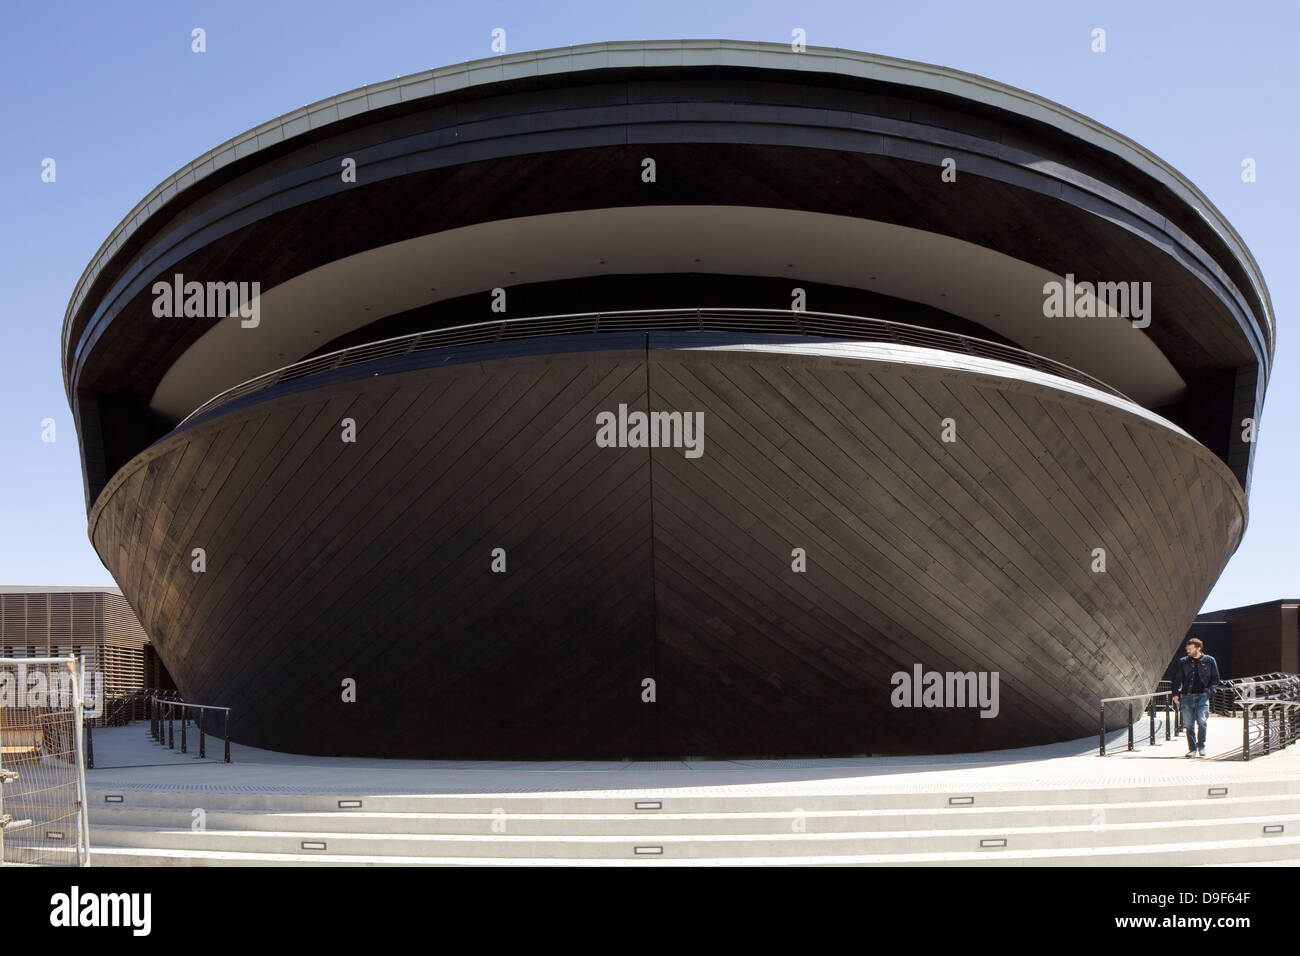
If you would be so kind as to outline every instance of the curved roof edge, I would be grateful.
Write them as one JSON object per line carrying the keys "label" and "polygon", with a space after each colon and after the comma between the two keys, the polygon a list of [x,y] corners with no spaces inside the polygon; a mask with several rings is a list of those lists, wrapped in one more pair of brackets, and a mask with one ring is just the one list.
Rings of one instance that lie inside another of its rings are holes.
{"label": "curved roof edge", "polygon": [[1182,174],[1131,139],[1083,115],[1037,95],[977,75],[939,66],[839,48],[810,47],[796,54],[786,43],[727,40],[611,41],[503,55],[438,68],[363,87],[312,103],[259,125],[211,149],[160,183],[121,220],[95,253],[79,279],[67,309],[61,333],[63,373],[66,381],[67,336],[74,315],[80,310],[88,290],[106,264],[139,226],[178,194],[228,164],[296,136],[372,110],[463,89],[518,79],[600,69],[715,66],[762,68],[846,76],[945,93],[1037,120],[1111,153],[1167,187],[1206,221],[1247,269],[1257,297],[1264,306],[1270,365],[1275,350],[1275,325],[1272,302],[1258,265],[1236,230],[1202,192]]}

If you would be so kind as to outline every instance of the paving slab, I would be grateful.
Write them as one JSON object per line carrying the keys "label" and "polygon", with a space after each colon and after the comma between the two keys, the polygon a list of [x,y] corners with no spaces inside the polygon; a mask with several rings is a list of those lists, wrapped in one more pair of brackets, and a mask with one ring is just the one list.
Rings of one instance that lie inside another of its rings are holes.
{"label": "paving slab", "polygon": [[[552,792],[609,796],[678,793],[744,794],[926,792],[960,790],[1154,786],[1300,779],[1300,746],[1245,762],[1240,760],[1241,722],[1230,718],[1210,716],[1207,736],[1213,747],[1205,759],[1187,759],[1183,740],[1165,741],[1159,728],[1157,745],[1126,751],[1127,731],[1108,735],[1108,756],[1099,756],[1096,736],[1037,747],[951,755],[758,760],[560,761],[543,762],[402,760],[296,755],[231,744],[232,764],[221,763],[222,741],[210,739],[207,759],[196,758],[197,738],[188,755],[153,742],[144,722],[94,731],[95,769],[86,771],[90,790],[171,791],[222,793],[399,794],[479,794]],[[1137,741],[1146,740],[1146,723],[1137,727]]]}

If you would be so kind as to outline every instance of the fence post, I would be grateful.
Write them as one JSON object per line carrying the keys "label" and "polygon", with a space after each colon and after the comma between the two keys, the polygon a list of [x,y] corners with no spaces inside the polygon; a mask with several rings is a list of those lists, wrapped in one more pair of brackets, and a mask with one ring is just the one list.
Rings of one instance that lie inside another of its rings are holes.
{"label": "fence post", "polygon": [[225,713],[224,728],[224,763],[231,763],[230,750],[230,733],[229,729],[230,715],[230,710],[226,709]]}
{"label": "fence post", "polygon": [[1100,731],[1099,740],[1100,744],[1099,751],[1100,756],[1106,756],[1106,742],[1105,737],[1106,733],[1105,716],[1105,702],[1103,701],[1100,706]]}
{"label": "fence post", "polygon": [[169,749],[174,749],[175,745],[173,720],[174,716],[172,702],[167,701],[167,745]]}
{"label": "fence post", "polygon": [[1134,733],[1133,729],[1134,721],[1133,704],[1130,700],[1128,704],[1128,750],[1131,751],[1135,750],[1134,741]]}
{"label": "fence post", "polygon": [[1156,745],[1155,734],[1155,700],[1151,699],[1148,703],[1149,725],[1149,745]]}
{"label": "fence post", "polygon": [[[84,866],[90,866],[90,840],[89,803],[85,777],[84,759],[82,765],[76,769],[76,800],[78,807],[77,821],[78,825],[78,864]],[[74,764],[75,762],[75,743],[80,743],[79,731],[84,720],[85,658],[83,654],[75,660],[73,671],[75,698],[73,706],[74,718]],[[100,688],[101,704],[104,689]]]}
{"label": "fence post", "polygon": [[1243,760],[1248,761],[1250,757],[1249,730],[1249,707],[1247,702],[1243,701],[1241,704],[1243,713]]}
{"label": "fence post", "polygon": [[1266,705],[1263,709],[1263,755],[1269,755],[1270,751],[1271,723],[1271,705]]}
{"label": "fence post", "polygon": [[204,718],[205,710],[200,710],[198,722],[199,742],[199,758],[203,759],[205,755]]}
{"label": "fence post", "polygon": [[86,765],[87,769],[94,769],[94,757],[92,727],[92,721],[85,721],[85,747]]}
{"label": "fence post", "polygon": [[181,724],[181,753],[187,753],[187,732],[188,714],[186,709],[182,707],[180,720]]}

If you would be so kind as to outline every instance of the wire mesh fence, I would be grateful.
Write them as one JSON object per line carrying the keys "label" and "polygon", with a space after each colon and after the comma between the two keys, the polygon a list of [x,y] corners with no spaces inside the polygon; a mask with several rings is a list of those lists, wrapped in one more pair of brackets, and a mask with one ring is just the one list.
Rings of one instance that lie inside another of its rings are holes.
{"label": "wire mesh fence", "polygon": [[73,658],[0,658],[0,864],[53,865],[85,865],[88,861],[88,830],[84,814],[84,768],[82,748],[83,703],[80,695],[81,679]]}

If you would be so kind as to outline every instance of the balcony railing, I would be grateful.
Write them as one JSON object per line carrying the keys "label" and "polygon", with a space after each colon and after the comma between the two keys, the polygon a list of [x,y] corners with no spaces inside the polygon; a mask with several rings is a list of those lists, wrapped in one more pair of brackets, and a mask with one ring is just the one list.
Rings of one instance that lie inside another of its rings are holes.
{"label": "balcony railing", "polygon": [[1062,363],[1020,349],[961,334],[885,320],[840,314],[753,309],[689,309],[581,313],[488,321],[436,329],[358,345],[306,359],[257,376],[221,392],[190,412],[181,425],[248,395],[315,374],[385,358],[435,350],[538,337],[636,331],[705,331],[805,336],[857,342],[878,342],[925,348],[1007,362],[1088,386],[1127,401],[1127,396],[1098,379]]}

